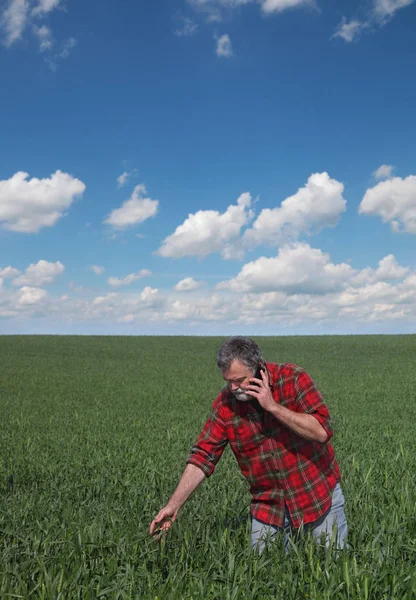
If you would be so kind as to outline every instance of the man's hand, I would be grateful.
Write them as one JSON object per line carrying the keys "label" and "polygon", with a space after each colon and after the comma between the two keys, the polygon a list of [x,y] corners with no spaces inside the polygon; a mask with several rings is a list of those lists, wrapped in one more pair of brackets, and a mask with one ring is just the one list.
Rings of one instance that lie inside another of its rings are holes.
{"label": "man's hand", "polygon": [[167,532],[170,528],[172,524],[176,519],[179,509],[172,506],[169,504],[162,509],[160,511],[152,522],[150,528],[150,534],[154,537],[159,537],[163,532]]}
{"label": "man's hand", "polygon": [[268,376],[267,372],[263,369],[261,369],[261,379],[254,378],[254,377],[249,380],[253,383],[246,387],[247,392],[255,398],[258,399],[257,400],[264,410],[268,411],[272,411],[276,404],[271,391],[269,384]]}

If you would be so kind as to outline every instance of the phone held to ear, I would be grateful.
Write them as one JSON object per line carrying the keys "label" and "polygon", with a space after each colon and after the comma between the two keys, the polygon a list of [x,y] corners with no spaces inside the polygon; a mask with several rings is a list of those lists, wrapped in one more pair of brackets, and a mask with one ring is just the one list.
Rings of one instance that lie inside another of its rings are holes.
{"label": "phone held to ear", "polygon": [[[257,368],[256,372],[253,377],[257,379],[262,379],[261,371],[264,371],[265,369],[265,365],[262,363],[260,363]],[[252,381],[253,385],[259,385],[253,382]]]}

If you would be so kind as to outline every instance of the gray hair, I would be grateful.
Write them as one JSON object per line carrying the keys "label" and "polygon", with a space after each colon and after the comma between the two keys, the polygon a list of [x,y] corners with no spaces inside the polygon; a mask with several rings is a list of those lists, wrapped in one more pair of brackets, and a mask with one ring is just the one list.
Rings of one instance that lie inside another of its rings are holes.
{"label": "gray hair", "polygon": [[217,355],[217,365],[222,372],[223,372],[229,369],[233,360],[236,360],[242,363],[252,370],[253,374],[255,373],[259,364],[264,362],[262,353],[259,347],[251,338],[240,336],[234,336],[225,340],[222,344]]}

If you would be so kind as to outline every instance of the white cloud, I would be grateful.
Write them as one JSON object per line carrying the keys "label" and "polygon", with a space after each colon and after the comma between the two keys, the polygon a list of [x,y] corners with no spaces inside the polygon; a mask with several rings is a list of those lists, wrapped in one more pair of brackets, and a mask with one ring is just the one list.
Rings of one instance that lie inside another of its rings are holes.
{"label": "white cloud", "polygon": [[340,182],[332,178],[325,172],[311,175],[304,187],[299,189],[296,194],[284,200],[279,208],[271,209],[263,209],[251,228],[244,233],[243,242],[248,246],[253,247],[259,244],[277,245],[287,238],[297,239],[301,234],[320,230],[325,227],[334,227],[339,221],[341,215],[346,209],[346,202],[343,197],[344,185]]}
{"label": "white cloud", "polygon": [[379,216],[384,223],[390,222],[393,231],[397,232],[402,231],[410,233],[416,233],[416,176],[409,176],[404,179],[397,177],[379,183],[374,187],[367,190],[359,207],[359,213],[367,215]]}
{"label": "white cloud", "polygon": [[262,11],[267,14],[280,13],[287,10],[309,5],[314,7],[315,3],[314,0],[188,0],[189,4],[195,8],[207,12],[210,21],[221,21],[224,15],[224,11],[231,11],[247,4],[256,3],[260,4]]}
{"label": "white cloud", "polygon": [[47,51],[51,49],[53,45],[52,36],[50,29],[44,25],[39,27],[35,25],[33,29],[35,36],[38,38],[39,42],[40,51],[43,52]]}
{"label": "white cloud", "polygon": [[2,269],[0,269],[0,277],[5,278],[12,278],[17,277],[20,273],[20,271],[10,266],[9,266]]}
{"label": "white cloud", "polygon": [[379,265],[376,271],[376,278],[380,281],[392,281],[401,279],[409,272],[409,268],[400,266],[397,261],[393,255],[388,255],[379,262]]}
{"label": "white cloud", "polygon": [[385,26],[394,16],[397,11],[413,4],[414,0],[374,0],[365,21],[360,21],[356,19],[349,21],[344,17],[332,37],[341,37],[345,42],[353,42],[364,29],[370,31],[377,28],[379,29]]}
{"label": "white cloud", "polygon": [[33,286],[38,287],[46,284],[53,283],[57,276],[61,275],[65,269],[64,265],[58,261],[54,263],[43,260],[39,260],[37,264],[31,264],[25,271],[25,272],[13,280],[13,285],[20,286],[20,285],[27,286]]}
{"label": "white cloud", "polygon": [[127,184],[131,177],[137,174],[137,169],[133,169],[130,171],[124,171],[117,179],[118,186],[119,188],[123,187]]}
{"label": "white cloud", "polygon": [[144,277],[150,276],[152,274],[151,270],[143,269],[141,271],[127,275],[126,277],[120,279],[115,277],[108,277],[108,283],[113,287],[119,287],[125,285],[129,285],[134,282]]}
{"label": "white cloud", "polygon": [[189,37],[195,35],[197,32],[199,27],[197,23],[191,19],[187,17],[180,17],[181,25],[179,28],[175,30],[175,34],[179,37]]}
{"label": "white cloud", "polygon": [[119,187],[122,187],[127,184],[129,177],[129,172],[125,171],[117,178],[117,182]]}
{"label": "white cloud", "polygon": [[[134,331],[177,332],[208,332],[221,335],[247,331],[248,326],[258,331],[273,333],[331,333],[414,331],[416,319],[416,271],[400,265],[392,255],[384,256],[375,268],[367,268],[360,271],[342,263],[336,264],[320,250],[297,244],[278,254],[276,262],[260,263],[248,273],[243,267],[239,276],[239,286],[197,289],[188,294],[175,290],[159,290],[148,286],[137,292],[129,289],[92,298],[88,290],[72,289],[69,295],[47,296],[46,291],[36,286],[27,286],[19,290],[12,287],[0,287],[0,316],[7,319],[20,318],[19,326],[28,319],[39,331],[45,319],[56,324],[56,332],[81,327],[83,331],[102,325],[104,331],[121,323],[134,323],[139,327]],[[241,273],[247,274],[245,282]]]}
{"label": "white cloud", "polygon": [[110,302],[108,301],[113,301],[114,299],[119,298],[119,295],[115,293],[109,293],[104,296],[100,296],[96,297],[93,301],[93,305],[100,305]]}
{"label": "white cloud", "polygon": [[82,196],[86,188],[84,183],[68,174],[58,170],[48,178],[42,179],[33,178],[28,181],[29,173],[19,172],[7,180],[0,180],[0,224],[6,229],[17,232],[36,233],[43,227],[51,227],[64,215],[64,211],[69,208],[75,199]]}
{"label": "white cloud", "polygon": [[345,263],[335,264],[331,263],[329,255],[324,253],[320,250],[312,248],[307,243],[294,243],[280,248],[276,257],[270,258],[262,257],[252,262],[245,264],[238,275],[233,279],[219,283],[217,289],[229,289],[238,292],[258,292],[283,291],[292,294],[321,294],[335,292],[342,288],[346,281],[355,273],[351,266]]}
{"label": "white cloud", "polygon": [[224,213],[213,210],[201,210],[194,214],[190,214],[183,224],[177,227],[174,233],[165,239],[158,251],[159,256],[177,258],[188,256],[197,256],[202,258],[212,253],[220,252],[224,258],[229,258],[232,254],[233,243],[238,239],[242,227],[252,219],[253,214],[250,208],[252,200],[249,193],[244,193],[237,199],[237,205],[230,205]]}
{"label": "white cloud", "polygon": [[394,167],[391,165],[382,164],[376,171],[374,171],[373,175],[376,180],[381,180],[390,179],[392,176],[393,171]]}
{"label": "white cloud", "polygon": [[[21,38],[25,29],[32,24],[32,31],[39,42],[41,52],[50,51],[53,46],[51,29],[44,25],[36,24],[61,5],[61,0],[38,0],[36,3],[31,0],[9,0],[7,6],[0,17],[0,24],[4,32],[4,37],[3,41],[6,46],[10,47]],[[70,43],[71,45],[74,38],[70,38],[64,45],[65,47]]]}
{"label": "white cloud", "polygon": [[409,271],[409,268],[403,267],[398,264],[397,261],[393,255],[388,255],[379,261],[378,269],[373,269],[369,267],[362,270],[355,276],[351,279],[350,284],[355,287],[359,287],[363,285],[373,284],[379,282],[388,282],[402,279]]}
{"label": "white cloud", "polygon": [[1,17],[1,24],[5,33],[4,44],[8,47],[21,38],[24,30],[27,24],[28,16],[29,4],[27,0],[9,0],[8,6],[4,11]]}
{"label": "white cloud", "polygon": [[17,303],[21,306],[29,305],[33,305],[37,304],[46,298],[48,294],[45,290],[38,288],[34,287],[24,286],[19,291],[19,297]]}
{"label": "white cloud", "polygon": [[94,272],[96,275],[100,275],[104,273],[105,270],[104,267],[96,265],[92,265],[90,268],[90,270]]}
{"label": "white cloud", "polygon": [[158,210],[159,202],[158,200],[153,200],[145,196],[147,193],[146,186],[142,184],[135,187],[132,195],[129,200],[125,201],[121,207],[112,211],[109,216],[105,219],[104,223],[108,224],[117,229],[121,230],[140,223],[157,214]]}
{"label": "white cloud", "polygon": [[148,286],[143,289],[143,290],[140,295],[140,300],[148,305],[152,305],[159,300],[159,291],[158,289]]}
{"label": "white cloud", "polygon": [[312,4],[311,0],[261,0],[262,9],[265,13],[282,12],[288,9],[298,8],[299,7]]}
{"label": "white cloud", "polygon": [[193,291],[200,288],[200,287],[204,285],[204,283],[203,282],[194,280],[192,277],[187,277],[189,278],[185,278],[178,282],[174,288],[174,290],[181,292],[186,292]]}
{"label": "white cloud", "polygon": [[220,57],[229,58],[233,56],[233,51],[232,44],[230,38],[228,34],[223,34],[217,41],[216,54]]}
{"label": "white cloud", "polygon": [[380,19],[384,20],[392,18],[397,11],[413,4],[414,0],[374,0],[373,11],[374,15]]}
{"label": "white cloud", "polygon": [[72,49],[76,46],[78,42],[75,38],[71,37],[69,38],[63,42],[59,53],[57,54],[55,58],[59,58],[64,59],[68,58],[69,55]]}
{"label": "white cloud", "polygon": [[54,53],[49,54],[45,57],[45,61],[48,65],[51,70],[55,72],[58,68],[60,62],[67,59],[70,55],[73,49],[78,43],[77,39],[71,37],[61,43],[59,49]]}
{"label": "white cloud", "polygon": [[341,22],[338,26],[332,37],[334,38],[339,37],[343,39],[344,41],[349,43],[354,41],[367,26],[367,24],[355,19],[348,22],[344,17]]}
{"label": "white cloud", "polygon": [[61,0],[38,0],[36,6],[33,8],[32,13],[33,15],[42,16],[52,11],[57,8],[61,4]]}

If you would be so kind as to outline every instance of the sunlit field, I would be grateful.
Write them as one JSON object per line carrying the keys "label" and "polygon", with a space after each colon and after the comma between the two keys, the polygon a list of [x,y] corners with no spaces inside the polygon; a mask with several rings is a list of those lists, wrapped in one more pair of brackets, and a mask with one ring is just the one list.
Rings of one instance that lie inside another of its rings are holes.
{"label": "sunlit field", "polygon": [[98,598],[170,600],[280,599],[284,600],[331,599],[410,600],[416,598],[416,336],[255,338],[268,361],[293,362],[306,368],[318,384],[332,413],[335,429],[333,442],[342,473],[351,547],[337,556],[334,551],[325,552],[308,539],[294,546],[288,558],[279,543],[259,557],[249,550],[249,493],[229,447],[211,478],[205,482],[183,508],[168,537],[159,543],[148,536],[150,522],[172,493],[185,465],[185,460],[223,383],[214,361],[221,338],[187,337],[0,337],[0,598],[89,600]]}

